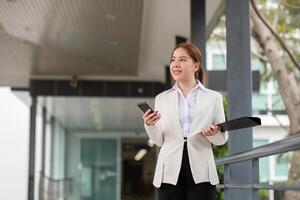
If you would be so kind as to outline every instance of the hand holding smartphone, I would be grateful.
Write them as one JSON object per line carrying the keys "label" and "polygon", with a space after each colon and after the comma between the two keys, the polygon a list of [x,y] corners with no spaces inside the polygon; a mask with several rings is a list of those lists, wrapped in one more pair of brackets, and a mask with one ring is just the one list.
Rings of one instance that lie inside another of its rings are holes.
{"label": "hand holding smartphone", "polygon": [[142,113],[146,113],[149,109],[151,110],[150,113],[154,112],[154,111],[149,105],[147,102],[141,102],[136,105],[144,112]]}
{"label": "hand holding smartphone", "polygon": [[155,111],[151,108],[147,102],[141,102],[136,105],[141,109],[144,114],[143,116],[144,122],[146,125],[151,126],[156,124],[156,123],[160,118],[160,114],[156,111]]}

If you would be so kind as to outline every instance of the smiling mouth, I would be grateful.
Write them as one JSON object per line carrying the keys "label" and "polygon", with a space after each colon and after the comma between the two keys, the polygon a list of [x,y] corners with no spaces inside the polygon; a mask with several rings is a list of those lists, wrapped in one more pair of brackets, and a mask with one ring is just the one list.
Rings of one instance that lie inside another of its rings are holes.
{"label": "smiling mouth", "polygon": [[172,72],[176,75],[177,75],[179,74],[183,71],[175,70]]}

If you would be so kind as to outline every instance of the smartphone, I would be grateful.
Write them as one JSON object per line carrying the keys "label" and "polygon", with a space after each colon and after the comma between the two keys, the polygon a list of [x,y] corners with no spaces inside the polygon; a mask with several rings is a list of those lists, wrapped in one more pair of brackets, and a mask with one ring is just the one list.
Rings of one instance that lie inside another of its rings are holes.
{"label": "smartphone", "polygon": [[151,110],[150,113],[154,112],[154,111],[149,105],[147,102],[141,102],[136,105],[145,113],[147,110],[151,109],[149,110]]}

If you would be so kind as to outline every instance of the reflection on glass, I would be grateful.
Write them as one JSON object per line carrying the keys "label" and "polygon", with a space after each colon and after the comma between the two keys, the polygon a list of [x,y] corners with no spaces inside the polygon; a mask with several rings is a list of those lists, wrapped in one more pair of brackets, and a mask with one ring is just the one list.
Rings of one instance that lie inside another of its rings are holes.
{"label": "reflection on glass", "polygon": [[92,196],[92,169],[89,167],[85,167],[81,169],[81,196],[87,198]]}
{"label": "reflection on glass", "polygon": [[117,144],[115,139],[83,139],[81,142],[81,162],[82,166],[81,173],[81,200],[115,200],[117,192],[116,185],[117,187],[117,178],[116,174],[117,166]]}
{"label": "reflection on glass", "polygon": [[[268,182],[270,178],[269,173],[269,157],[265,157],[263,158],[259,158],[259,178],[260,182]],[[261,146],[269,143],[267,139],[255,139],[253,142],[253,146],[256,147]]]}

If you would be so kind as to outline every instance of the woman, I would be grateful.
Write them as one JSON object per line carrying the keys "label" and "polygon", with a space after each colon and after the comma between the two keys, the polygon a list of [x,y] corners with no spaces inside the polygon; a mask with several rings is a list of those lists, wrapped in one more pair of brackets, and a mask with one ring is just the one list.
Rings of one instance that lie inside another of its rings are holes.
{"label": "woman", "polygon": [[[161,93],[155,97],[155,112],[151,113],[149,109],[143,116],[145,129],[151,141],[161,147],[156,166],[153,185],[158,188],[158,200],[215,200],[215,186],[219,181],[211,145],[223,145],[227,140],[228,136],[227,132],[221,132],[215,124],[217,124],[225,121],[222,94],[204,87],[205,81],[205,74],[201,64],[201,53],[197,47],[190,43],[183,43],[176,46],[172,51],[170,63],[170,72],[173,78],[176,82],[172,88]],[[200,77],[198,81],[198,73]]]}

